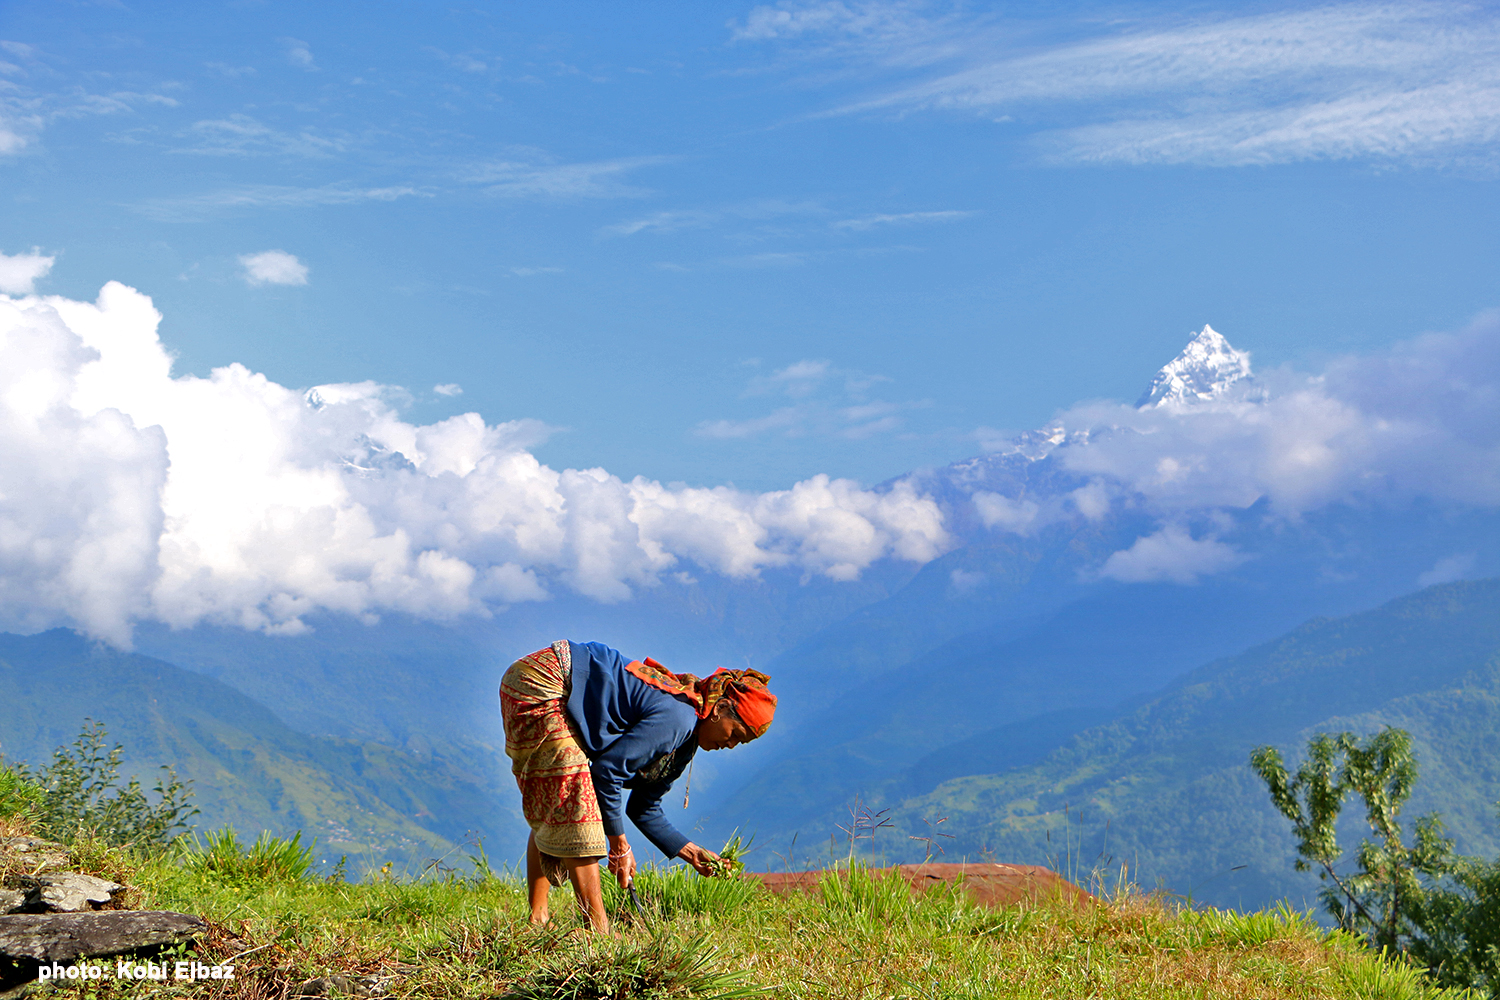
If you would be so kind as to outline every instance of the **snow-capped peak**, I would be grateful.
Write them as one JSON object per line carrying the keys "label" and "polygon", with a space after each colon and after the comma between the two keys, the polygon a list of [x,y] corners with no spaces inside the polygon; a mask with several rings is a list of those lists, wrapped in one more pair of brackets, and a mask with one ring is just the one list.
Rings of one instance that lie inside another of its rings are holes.
{"label": "snow-capped peak", "polygon": [[1189,341],[1180,354],[1160,370],[1136,405],[1141,408],[1188,403],[1220,397],[1235,383],[1252,376],[1249,353],[1233,348],[1226,339],[1208,324]]}

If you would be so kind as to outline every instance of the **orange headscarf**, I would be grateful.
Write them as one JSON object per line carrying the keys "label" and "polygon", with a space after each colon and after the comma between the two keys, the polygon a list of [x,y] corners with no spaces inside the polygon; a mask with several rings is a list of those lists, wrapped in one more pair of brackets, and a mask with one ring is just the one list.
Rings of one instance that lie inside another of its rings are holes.
{"label": "orange headscarf", "polygon": [[693,705],[700,719],[707,717],[719,701],[727,700],[755,738],[764,734],[772,721],[777,700],[768,690],[769,676],[753,669],[731,670],[721,667],[704,680],[690,673],[675,674],[649,656],[643,661],[631,661],[625,666],[631,673],[653,687],[671,694],[683,696]]}

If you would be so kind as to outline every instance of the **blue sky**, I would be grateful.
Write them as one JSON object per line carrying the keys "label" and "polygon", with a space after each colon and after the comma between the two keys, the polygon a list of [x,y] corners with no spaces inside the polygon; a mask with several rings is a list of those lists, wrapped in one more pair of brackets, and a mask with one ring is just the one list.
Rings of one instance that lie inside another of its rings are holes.
{"label": "blue sky", "polygon": [[1196,329],[1210,322],[1265,367],[1317,369],[1337,353],[1373,351],[1426,330],[1453,330],[1500,303],[1497,146],[1500,141],[1500,23],[1489,5],[709,3],[673,4],[90,4],[10,0],[0,7],[0,252],[55,257],[37,291],[90,301],[112,279],[152,297],[179,375],[238,362],[289,388],[368,380],[407,388],[406,418],[422,424],[474,409],[491,423],[531,418],[558,429],[533,451],[550,466],[764,491],[824,473],[871,482],[976,453],[995,429],[1029,429],[1082,398],[1132,399]]}

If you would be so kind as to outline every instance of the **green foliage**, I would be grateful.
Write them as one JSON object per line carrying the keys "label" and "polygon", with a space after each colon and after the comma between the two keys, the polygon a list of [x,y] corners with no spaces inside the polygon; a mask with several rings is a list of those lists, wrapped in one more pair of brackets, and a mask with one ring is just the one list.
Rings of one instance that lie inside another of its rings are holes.
{"label": "green foliage", "polygon": [[20,767],[20,777],[43,790],[44,796],[33,814],[38,833],[70,844],[83,839],[98,840],[110,845],[165,846],[189,828],[188,821],[199,811],[188,804],[193,794],[190,784],[180,781],[172,767],[162,766],[163,775],[153,788],[157,800],[153,803],[135,776],[120,786],[119,767],[123,744],[106,750],[107,733],[103,724],[88,719],[71,748],[57,747],[50,765],[34,774]]}
{"label": "green foliage", "polygon": [[[1452,842],[1441,836],[1441,820],[1434,814],[1418,820],[1414,846],[1405,846],[1398,816],[1418,777],[1408,732],[1388,726],[1363,742],[1350,733],[1316,734],[1309,743],[1307,758],[1291,778],[1277,749],[1265,745],[1251,752],[1251,765],[1268,787],[1274,805],[1294,825],[1299,871],[1314,866],[1327,885],[1322,894],[1326,908],[1343,929],[1365,935],[1374,946],[1400,951],[1423,932],[1413,921],[1413,913],[1427,891],[1423,884],[1446,874],[1452,866]],[[1364,802],[1367,824],[1379,840],[1362,840],[1356,856],[1358,868],[1351,874],[1340,874],[1335,866],[1342,856],[1335,829],[1342,806],[1352,792]]]}
{"label": "green foliage", "polygon": [[13,820],[29,823],[42,811],[46,795],[46,790],[22,772],[0,762],[0,819]]}
{"label": "green foliage", "polygon": [[[1442,835],[1442,820],[1434,813],[1417,820],[1413,846],[1404,845],[1398,813],[1418,779],[1408,733],[1388,727],[1363,742],[1350,733],[1316,734],[1309,743],[1307,758],[1292,778],[1275,747],[1261,746],[1251,754],[1251,765],[1266,784],[1277,809],[1292,822],[1297,839],[1298,870],[1314,866],[1328,885],[1322,894],[1326,907],[1344,929],[1358,934],[1383,953],[1408,954],[1442,986],[1485,990],[1500,997],[1500,862],[1454,856],[1452,841]],[[1335,866],[1342,856],[1335,829],[1343,803],[1353,793],[1365,805],[1366,821],[1378,840],[1363,839],[1356,853],[1356,869],[1341,874]],[[1379,989],[1369,983],[1370,995],[1404,996],[1400,969],[1371,972],[1385,978]]]}
{"label": "green foliage", "polygon": [[194,838],[194,848],[187,856],[189,867],[216,881],[234,885],[253,885],[302,880],[313,865],[315,845],[301,846],[301,831],[288,840],[263,831],[246,851],[242,848],[235,830],[230,826],[211,833],[201,842]]}
{"label": "green foliage", "polygon": [[1415,904],[1413,920],[1427,931],[1425,937],[1414,942],[1411,950],[1414,958],[1431,969],[1435,980],[1446,986],[1467,986],[1486,991],[1492,996],[1500,996],[1500,862],[1461,857],[1455,860],[1445,885],[1452,886],[1445,891],[1430,893]]}

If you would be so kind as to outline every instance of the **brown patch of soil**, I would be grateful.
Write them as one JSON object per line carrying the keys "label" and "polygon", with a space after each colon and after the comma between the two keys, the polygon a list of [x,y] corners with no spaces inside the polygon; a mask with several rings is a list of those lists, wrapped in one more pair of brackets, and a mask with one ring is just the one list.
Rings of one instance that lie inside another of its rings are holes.
{"label": "brown patch of soil", "polygon": [[[1024,901],[1059,898],[1077,902],[1093,898],[1090,894],[1044,867],[993,863],[922,863],[866,870],[872,877],[901,877],[917,892],[936,885],[959,882],[977,904],[993,907],[1005,906]],[[742,877],[758,881],[773,893],[783,895],[798,891],[816,891],[820,879],[828,872],[820,870],[788,873],[743,873]]]}

